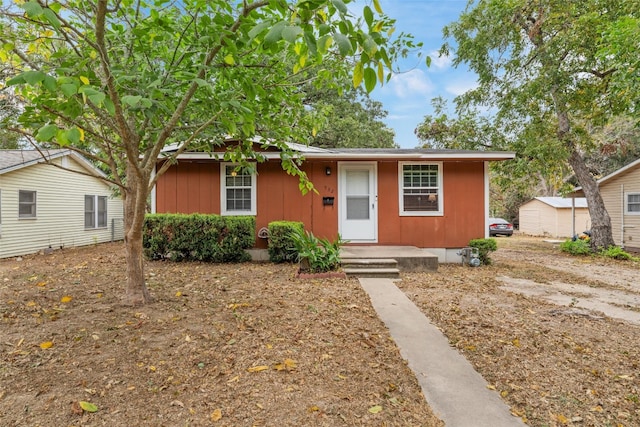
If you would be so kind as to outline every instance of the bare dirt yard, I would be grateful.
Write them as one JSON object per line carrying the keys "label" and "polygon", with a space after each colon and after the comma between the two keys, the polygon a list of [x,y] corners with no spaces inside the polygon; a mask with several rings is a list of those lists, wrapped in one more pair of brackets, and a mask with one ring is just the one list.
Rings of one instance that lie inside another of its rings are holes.
{"label": "bare dirt yard", "polygon": [[[294,266],[261,264],[210,265],[198,263],[147,262],[147,281],[156,301],[146,307],[130,308],[119,304],[124,278],[122,245],[117,243],[0,261],[0,425],[5,426],[308,426],[442,426],[422,397],[420,387],[355,279],[296,280]],[[493,265],[476,268],[443,264],[436,273],[404,273],[398,285],[448,337],[452,345],[470,361],[511,408],[513,414],[533,426],[640,426],[640,326],[632,320],[639,312],[640,264],[592,257],[568,257],[540,239],[517,237],[499,239]]]}
{"label": "bare dirt yard", "polygon": [[266,264],[211,265],[196,263],[147,262],[147,283],[156,300],[152,305],[136,308],[123,307],[119,298],[125,281],[123,246],[117,243],[79,249],[66,249],[55,253],[0,261],[0,426],[374,426],[442,426],[425,401],[417,382],[355,279],[298,280],[293,266]]}
{"label": "bare dirt yard", "polygon": [[497,238],[499,250],[492,254],[493,265],[474,268],[457,265],[441,265],[438,272],[404,274],[400,287],[445,334],[449,340],[475,367],[511,408],[512,413],[533,426],[640,426],[640,324],[640,264],[595,257],[571,257],[560,252],[556,246],[541,239],[515,236],[511,238]]}

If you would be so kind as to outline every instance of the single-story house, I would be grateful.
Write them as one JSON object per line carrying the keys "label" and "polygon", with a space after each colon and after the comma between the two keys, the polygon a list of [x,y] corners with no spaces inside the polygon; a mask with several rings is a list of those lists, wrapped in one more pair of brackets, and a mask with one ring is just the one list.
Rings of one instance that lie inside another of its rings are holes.
{"label": "single-story house", "polygon": [[[610,216],[614,241],[617,245],[628,251],[640,252],[640,159],[631,163],[598,180],[597,182],[607,211]],[[582,189],[578,187],[575,191],[577,196],[583,195]]]}
{"label": "single-story house", "polygon": [[[257,236],[264,235],[258,231],[276,220],[300,221],[317,236],[333,239],[339,235],[353,245],[405,245],[429,249],[442,262],[456,262],[461,259],[456,253],[459,248],[467,246],[471,239],[488,237],[489,187],[489,162],[511,159],[516,155],[510,152],[415,149],[325,149],[295,144],[289,146],[305,159],[302,168],[317,191],[302,195],[299,189],[299,179],[282,171],[279,151],[274,147],[255,144],[254,149],[262,151],[264,162],[256,164],[257,173],[237,170],[236,165],[221,161],[225,146],[212,153],[196,152],[183,152],[158,180],[152,195],[152,213],[214,213],[224,215],[252,215],[256,217]],[[258,238],[256,248],[267,248],[266,239]]]}
{"label": "single-story house", "polygon": [[[113,190],[105,181],[87,174],[104,175],[83,157],[72,151],[64,149],[40,150],[0,150],[0,258],[27,254],[45,250],[94,244],[123,238],[123,204],[121,198],[114,195]],[[57,166],[45,163],[44,156]]]}
{"label": "single-story house", "polygon": [[522,233],[538,236],[563,237],[570,237],[589,229],[591,223],[587,203],[585,198],[539,197],[535,198],[523,204],[519,209],[519,228]]}

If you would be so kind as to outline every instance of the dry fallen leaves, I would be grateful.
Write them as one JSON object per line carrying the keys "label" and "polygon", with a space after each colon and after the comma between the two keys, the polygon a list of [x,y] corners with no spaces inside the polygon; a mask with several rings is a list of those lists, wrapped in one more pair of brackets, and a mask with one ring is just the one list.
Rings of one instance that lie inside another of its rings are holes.
{"label": "dry fallen leaves", "polygon": [[215,409],[211,414],[210,419],[211,417],[211,421],[215,422],[219,421],[222,417],[222,411],[219,409]]}

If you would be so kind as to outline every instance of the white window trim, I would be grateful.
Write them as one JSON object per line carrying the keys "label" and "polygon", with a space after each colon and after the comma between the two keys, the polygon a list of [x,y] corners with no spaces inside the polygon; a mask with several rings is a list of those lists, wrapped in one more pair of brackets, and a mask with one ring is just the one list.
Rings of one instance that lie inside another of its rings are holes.
{"label": "white window trim", "polygon": [[629,205],[628,207],[629,200],[629,196],[633,195],[638,196],[640,195],[640,192],[627,192],[625,193],[624,194],[624,214],[626,215],[635,216],[639,216],[640,212],[633,212],[629,211]]}
{"label": "white window trim", "polygon": [[[94,222],[94,226],[87,226],[85,222],[85,230],[106,229],[108,228],[108,196],[94,195],[87,194],[84,198],[91,197],[93,200],[93,205],[94,209],[93,212]],[[101,226],[99,224],[99,198],[103,197],[105,198],[105,212],[106,216],[105,221],[105,225]],[[86,215],[86,206],[83,210]]]}
{"label": "white window trim", "polygon": [[[405,162],[398,162],[398,174],[399,206],[399,216],[444,216],[444,211],[443,202],[444,202],[443,179],[443,162],[412,161]],[[438,165],[438,211],[404,211],[404,202],[403,181],[404,183],[403,169],[405,165]]]}
{"label": "white window trim", "polygon": [[257,202],[257,181],[255,172],[251,174],[251,210],[249,211],[227,210],[226,205],[226,171],[226,166],[237,166],[237,164],[229,162],[222,162],[220,165],[220,195],[221,215],[226,216],[242,216],[246,215],[251,216],[255,216],[257,211],[256,200]]}
{"label": "white window trim", "polygon": [[[18,219],[21,220],[32,220],[37,219],[37,211],[38,213],[37,204],[37,191],[29,190],[18,190]],[[24,215],[24,216],[20,214],[20,192],[26,192],[33,193],[34,195],[34,203],[33,203],[35,211],[33,215],[29,215],[29,216]]]}

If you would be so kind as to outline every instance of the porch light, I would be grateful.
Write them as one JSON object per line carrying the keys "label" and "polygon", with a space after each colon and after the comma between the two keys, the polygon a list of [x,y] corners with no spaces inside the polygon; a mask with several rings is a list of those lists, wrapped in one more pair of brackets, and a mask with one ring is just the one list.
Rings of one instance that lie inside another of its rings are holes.
{"label": "porch light", "polygon": [[327,176],[331,175],[332,171],[331,172],[331,167],[327,166],[325,169],[325,172]]}

